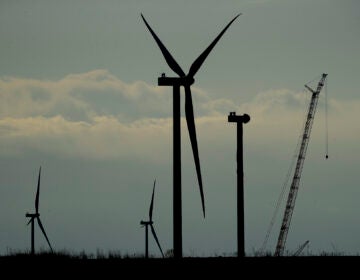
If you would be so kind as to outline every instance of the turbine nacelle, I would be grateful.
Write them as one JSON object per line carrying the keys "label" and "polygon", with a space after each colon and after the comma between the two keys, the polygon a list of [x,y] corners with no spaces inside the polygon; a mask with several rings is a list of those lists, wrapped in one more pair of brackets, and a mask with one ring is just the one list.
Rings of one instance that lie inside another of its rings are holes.
{"label": "turbine nacelle", "polygon": [[250,120],[250,116],[248,114],[240,115],[236,115],[236,112],[230,112],[229,116],[228,117],[228,122],[235,122],[248,123]]}
{"label": "turbine nacelle", "polygon": [[192,85],[195,81],[193,77],[186,76],[182,77],[167,77],[163,74],[162,76],[158,78],[158,85],[161,86],[188,86]]}
{"label": "turbine nacelle", "polygon": [[144,226],[148,225],[152,225],[153,223],[153,221],[142,221],[141,219],[140,224],[140,225]]}
{"label": "turbine nacelle", "polygon": [[40,216],[40,214],[39,213],[29,214],[31,213],[26,213],[26,215],[24,216],[31,218],[36,218]]}

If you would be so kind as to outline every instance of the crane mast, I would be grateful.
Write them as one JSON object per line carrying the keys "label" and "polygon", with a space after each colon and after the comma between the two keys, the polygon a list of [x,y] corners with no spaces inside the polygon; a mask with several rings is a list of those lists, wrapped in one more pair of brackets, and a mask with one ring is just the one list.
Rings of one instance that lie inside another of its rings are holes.
{"label": "crane mast", "polygon": [[311,89],[309,86],[305,85],[305,86],[312,94],[306,121],[303,132],[302,137],[299,153],[297,157],[297,161],[295,170],[286,205],[278,239],[275,252],[275,256],[282,256],[283,252],[284,252],[285,244],[295,204],[295,202],[299,186],[300,179],[305,157],[306,152],[310,136],[312,126],[320,92],[324,84],[327,74],[323,74],[319,82],[316,90]]}

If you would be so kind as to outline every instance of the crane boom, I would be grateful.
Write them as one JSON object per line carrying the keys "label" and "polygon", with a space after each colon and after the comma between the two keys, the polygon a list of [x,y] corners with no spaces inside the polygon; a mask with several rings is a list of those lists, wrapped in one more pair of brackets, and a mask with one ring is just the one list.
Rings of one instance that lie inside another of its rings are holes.
{"label": "crane boom", "polygon": [[295,202],[299,186],[300,179],[305,157],[306,152],[309,140],[317,104],[320,92],[324,84],[327,74],[323,74],[319,82],[316,90],[311,89],[309,86],[305,85],[305,86],[312,94],[311,100],[309,106],[307,117],[303,133],[295,170],[286,205],[278,239],[275,252],[275,256],[282,256],[283,252],[284,252],[285,244],[295,204]]}

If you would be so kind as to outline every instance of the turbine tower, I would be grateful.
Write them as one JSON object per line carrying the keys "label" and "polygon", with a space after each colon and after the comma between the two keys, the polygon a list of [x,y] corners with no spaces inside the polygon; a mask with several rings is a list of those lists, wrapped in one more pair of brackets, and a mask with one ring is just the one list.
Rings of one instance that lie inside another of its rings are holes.
{"label": "turbine tower", "polygon": [[154,200],[154,196],[156,180],[155,178],[153,188],[152,197],[149,210],[149,221],[142,221],[141,219],[140,224],[143,226],[145,226],[145,258],[148,258],[148,226],[150,226],[152,234],[157,244],[162,255],[163,258],[164,256],[164,255],[157,236],[154,228],[153,223],[152,217]]}
{"label": "turbine tower", "polygon": [[184,86],[185,92],[185,113],[195,164],[199,186],[203,213],[205,218],[205,206],[202,180],[198,150],[191,91],[190,87],[194,82],[194,76],[197,72],[213,48],[231,24],[240,14],[234,17],[213,41],[200,55],[192,64],[187,75],[184,72],[149,25],[141,13],[141,17],[161,51],[168,65],[179,77],[166,77],[165,74],[158,78],[158,86],[173,86],[173,242],[174,258],[182,258],[182,213],[181,190],[181,140],[180,117],[180,86]]}
{"label": "turbine tower", "polygon": [[234,112],[230,112],[228,118],[228,122],[233,122],[237,123],[237,157],[236,155],[237,161],[237,232],[238,254],[237,252],[238,257],[245,257],[245,240],[244,217],[244,183],[243,160],[243,124],[250,122],[250,116],[246,114],[242,115],[238,115]]}
{"label": "turbine tower", "polygon": [[31,213],[26,213],[26,217],[30,218],[30,219],[27,225],[31,224],[31,254],[34,255],[35,253],[35,249],[34,230],[34,220],[36,219],[41,230],[44,235],[51,250],[53,253],[53,250],[45,231],[45,230],[39,217],[40,216],[39,209],[39,202],[40,184],[41,170],[41,166],[40,166],[38,178],[38,182],[36,195],[35,202],[35,213],[29,214]]}

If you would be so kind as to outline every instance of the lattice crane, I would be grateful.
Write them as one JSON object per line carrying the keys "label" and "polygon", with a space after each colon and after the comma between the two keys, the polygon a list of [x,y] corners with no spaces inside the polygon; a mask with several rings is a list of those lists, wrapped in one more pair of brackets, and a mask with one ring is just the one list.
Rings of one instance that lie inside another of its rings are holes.
{"label": "lattice crane", "polygon": [[305,158],[307,147],[309,142],[310,134],[312,126],[320,92],[324,85],[327,74],[323,74],[317,86],[316,90],[311,89],[308,85],[304,85],[312,94],[306,121],[303,132],[302,137],[299,153],[297,157],[297,161],[295,170],[286,205],[279,235],[275,252],[275,256],[282,256],[284,250],[287,237],[294,208],[300,180],[302,170]]}

